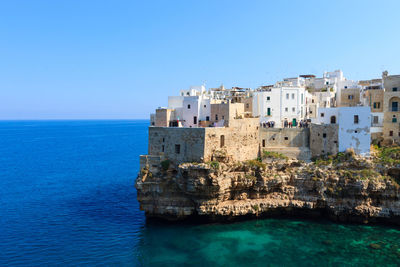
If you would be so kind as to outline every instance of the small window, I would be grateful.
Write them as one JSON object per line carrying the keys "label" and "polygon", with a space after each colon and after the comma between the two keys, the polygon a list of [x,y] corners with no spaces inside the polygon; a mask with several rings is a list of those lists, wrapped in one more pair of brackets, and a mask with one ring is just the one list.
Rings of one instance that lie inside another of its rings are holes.
{"label": "small window", "polygon": [[286,112],[288,112],[288,108],[286,106],[285,111]]}
{"label": "small window", "polygon": [[165,138],[163,136],[162,141],[163,142],[165,142]]}
{"label": "small window", "polygon": [[393,136],[393,131],[390,131],[389,134],[389,136]]}
{"label": "small window", "polygon": [[348,95],[348,99],[351,100],[355,97],[352,95]]}
{"label": "small window", "polygon": [[225,139],[224,135],[221,135],[220,138],[220,147],[222,148],[225,144]]}
{"label": "small window", "polygon": [[262,142],[262,147],[265,147],[265,139],[263,139]]}
{"label": "small window", "polygon": [[284,137],[284,140],[288,140],[288,137]]}
{"label": "small window", "polygon": [[246,107],[247,108],[249,108],[249,104],[247,102]]}
{"label": "small window", "polygon": [[209,121],[210,119],[210,117],[208,116],[206,116],[206,121]]}
{"label": "small window", "polygon": [[180,154],[180,144],[175,144],[175,152],[176,154]]}
{"label": "small window", "polygon": [[373,123],[375,124],[379,123],[379,117],[377,116],[373,116]]}
{"label": "small window", "polygon": [[166,146],[162,145],[162,152],[164,152],[165,147]]}
{"label": "small window", "polygon": [[355,129],[355,133],[358,133],[357,129],[356,131]]}
{"label": "small window", "polygon": [[289,99],[289,93],[286,94],[286,99]]}
{"label": "small window", "polygon": [[377,107],[379,110],[380,106],[380,102],[377,102]]}
{"label": "small window", "polygon": [[267,108],[267,116],[271,116],[271,108]]}
{"label": "small window", "polygon": [[197,116],[194,116],[193,119],[193,124],[197,124]]}
{"label": "small window", "polygon": [[206,108],[206,105],[204,105],[204,108]]}
{"label": "small window", "polygon": [[314,99],[312,99],[312,103],[314,103]]}
{"label": "small window", "polygon": [[327,80],[326,85],[329,85],[329,82]]}
{"label": "small window", "polygon": [[325,133],[323,133],[323,138],[326,138],[327,134]]}
{"label": "small window", "polygon": [[218,121],[218,114],[215,115],[215,120]]}
{"label": "small window", "polygon": [[224,120],[224,116],[222,116],[222,120]]}
{"label": "small window", "polygon": [[295,112],[295,107],[293,107],[292,110],[292,112]]}
{"label": "small window", "polygon": [[354,124],[358,124],[359,122],[359,116],[358,115],[354,115]]}
{"label": "small window", "polygon": [[270,96],[267,96],[267,101],[271,100],[270,99]]}
{"label": "small window", "polygon": [[324,117],[324,113],[321,113],[321,117]]}
{"label": "small window", "polygon": [[398,91],[398,88],[397,87],[393,87],[392,90],[394,92]]}
{"label": "small window", "polygon": [[377,107],[377,103],[375,101],[373,104],[373,108],[376,109]]}
{"label": "small window", "polygon": [[295,99],[295,95],[296,94],[292,93],[292,99]]}
{"label": "small window", "polygon": [[400,136],[400,132],[398,132],[399,138]]}
{"label": "small window", "polygon": [[395,117],[392,118],[392,123],[397,123],[397,118]]}
{"label": "small window", "polygon": [[313,113],[311,109],[309,112],[311,115]]}
{"label": "small window", "polygon": [[187,106],[187,109],[190,109],[191,107],[189,103]]}

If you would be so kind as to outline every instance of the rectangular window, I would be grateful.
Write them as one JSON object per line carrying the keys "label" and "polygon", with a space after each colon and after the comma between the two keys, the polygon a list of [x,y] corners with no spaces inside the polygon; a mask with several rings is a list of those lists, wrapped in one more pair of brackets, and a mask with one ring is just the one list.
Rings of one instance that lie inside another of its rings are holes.
{"label": "rectangular window", "polygon": [[380,102],[377,102],[377,107],[379,110],[380,106]]}
{"label": "rectangular window", "polygon": [[392,110],[390,111],[397,112],[398,110],[398,102],[392,102]]}
{"label": "rectangular window", "polygon": [[348,99],[351,100],[355,97],[352,95],[348,95]]}
{"label": "rectangular window", "polygon": [[215,115],[215,120],[218,121],[218,114]]}
{"label": "rectangular window", "polygon": [[263,139],[262,142],[262,147],[265,147],[265,139]]}
{"label": "rectangular window", "polygon": [[206,116],[206,121],[209,121],[210,119],[210,117],[208,116]]}
{"label": "rectangular window", "polygon": [[286,94],[286,99],[289,99],[289,93]]}
{"label": "rectangular window", "polygon": [[389,134],[389,136],[393,136],[393,131],[390,131]]}
{"label": "rectangular window", "polygon": [[204,108],[206,108],[206,105],[204,105]]}
{"label": "rectangular window", "polygon": [[175,144],[175,152],[176,154],[180,154],[180,144]]}
{"label": "rectangular window", "polygon": [[325,133],[323,133],[323,138],[326,138],[327,134]]}
{"label": "rectangular window", "polygon": [[271,100],[270,99],[270,96],[267,96],[267,101]]}
{"label": "rectangular window", "polygon": [[286,106],[285,111],[286,112],[288,112],[288,108]]}
{"label": "rectangular window", "polygon": [[295,95],[296,94],[292,93],[292,99],[295,99]]}
{"label": "rectangular window", "polygon": [[354,124],[358,124],[359,122],[359,116],[358,115],[354,115]]}
{"label": "rectangular window", "polygon": [[224,120],[224,116],[222,116],[222,120]]}
{"label": "rectangular window", "polygon": [[397,123],[397,118],[395,117],[392,118],[392,123]]}
{"label": "rectangular window", "polygon": [[324,113],[321,113],[321,117],[324,117]]}
{"label": "rectangular window", "polygon": [[374,116],[373,119],[373,123],[376,124],[379,122],[379,117],[378,116]]}
{"label": "rectangular window", "polygon": [[164,152],[165,147],[166,146],[162,145],[162,152]]}
{"label": "rectangular window", "polygon": [[292,110],[292,112],[295,112],[295,107],[293,107]]}
{"label": "rectangular window", "polygon": [[398,88],[397,87],[393,87],[392,90],[394,92],[398,91]]}
{"label": "rectangular window", "polygon": [[197,124],[197,116],[194,116],[193,119],[193,123],[196,124]]}
{"label": "rectangular window", "polygon": [[377,107],[377,103],[375,101],[373,104],[373,108],[376,109]]}
{"label": "rectangular window", "polygon": [[191,107],[189,103],[187,106],[187,109],[190,109]]}
{"label": "rectangular window", "polygon": [[247,102],[246,107],[247,108],[249,108],[249,104]]}
{"label": "rectangular window", "polygon": [[271,108],[267,108],[267,116],[270,116],[271,114]]}

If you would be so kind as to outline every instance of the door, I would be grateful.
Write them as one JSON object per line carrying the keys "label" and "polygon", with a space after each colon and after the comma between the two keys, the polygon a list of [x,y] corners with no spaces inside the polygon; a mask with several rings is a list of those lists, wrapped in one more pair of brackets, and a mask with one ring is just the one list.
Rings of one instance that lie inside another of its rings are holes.
{"label": "door", "polygon": [[297,123],[296,118],[293,118],[292,123],[293,126],[297,126]]}

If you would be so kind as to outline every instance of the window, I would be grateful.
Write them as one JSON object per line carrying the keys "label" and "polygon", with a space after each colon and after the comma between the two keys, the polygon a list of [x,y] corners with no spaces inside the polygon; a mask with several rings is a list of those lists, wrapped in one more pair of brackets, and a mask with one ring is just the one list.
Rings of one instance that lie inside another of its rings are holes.
{"label": "window", "polygon": [[215,115],[215,120],[218,121],[218,114]]}
{"label": "window", "polygon": [[284,137],[284,140],[288,140],[288,137]]}
{"label": "window", "polygon": [[329,81],[328,82],[327,80],[326,85],[329,85]]}
{"label": "window", "polygon": [[271,116],[271,108],[267,108],[267,116]]}
{"label": "window", "polygon": [[379,117],[377,116],[373,116],[373,122],[374,124],[378,124],[379,122]]}
{"label": "window", "polygon": [[348,95],[348,99],[351,100],[355,97],[352,95]]}
{"label": "window", "polygon": [[225,144],[225,139],[224,135],[221,135],[220,138],[220,147],[222,148]]}
{"label": "window", "polygon": [[301,103],[302,105],[304,100],[303,99],[303,92],[301,95]]}
{"label": "window", "polygon": [[312,110],[310,110],[309,113],[312,114]]}
{"label": "window", "polygon": [[324,113],[321,113],[321,117],[324,117]]}
{"label": "window", "polygon": [[390,131],[389,134],[389,136],[393,136],[393,131]]}
{"label": "window", "polygon": [[312,99],[312,103],[314,103],[314,99]]}
{"label": "window", "polygon": [[394,116],[393,115],[392,122],[393,123],[397,123],[397,118]]}
{"label": "window", "polygon": [[392,90],[394,92],[398,91],[398,88],[397,87],[393,87]]}
{"label": "window", "polygon": [[397,112],[398,110],[398,102],[392,102],[392,106],[391,111]]}
{"label": "window", "polygon": [[204,108],[206,108],[206,105],[204,105]]}
{"label": "window", "polygon": [[164,152],[165,147],[166,146],[162,145],[162,152]]}
{"label": "window", "polygon": [[379,109],[380,107],[380,102],[374,102],[373,105],[374,110],[375,109]]}
{"label": "window", "polygon": [[325,133],[323,133],[323,138],[326,138],[327,134]]}
{"label": "window", "polygon": [[331,116],[330,118],[330,122],[331,124],[335,124],[336,122],[336,117],[335,116]]}
{"label": "window", "polygon": [[197,124],[197,116],[194,116],[193,119],[193,123],[196,124]]}
{"label": "window", "polygon": [[288,112],[288,107],[286,107],[285,110],[285,112]]}
{"label": "window", "polygon": [[206,121],[209,121],[210,119],[210,117],[208,116],[206,116]]}
{"label": "window", "polygon": [[344,89],[347,89],[349,87],[345,86],[344,85]]}
{"label": "window", "polygon": [[267,101],[271,100],[270,99],[270,96],[267,96]]}
{"label": "window", "polygon": [[180,144],[175,144],[175,152],[176,154],[180,154]]}
{"label": "window", "polygon": [[263,139],[262,142],[262,147],[265,147],[265,139]]}
{"label": "window", "polygon": [[359,116],[358,115],[354,115],[354,124],[358,124],[359,122]]}
{"label": "window", "polygon": [[295,95],[296,94],[292,93],[292,99],[295,99]]}
{"label": "window", "polygon": [[249,104],[247,102],[246,107],[247,108],[249,108]]}
{"label": "window", "polygon": [[293,107],[292,110],[292,112],[295,112],[295,107]]}
{"label": "window", "polygon": [[224,116],[222,116],[222,120],[224,120]]}
{"label": "window", "polygon": [[187,106],[187,109],[190,109],[191,107],[189,103]]}
{"label": "window", "polygon": [[289,99],[289,93],[286,94],[286,99]]}
{"label": "window", "polygon": [[162,138],[162,142],[165,142],[165,138]]}

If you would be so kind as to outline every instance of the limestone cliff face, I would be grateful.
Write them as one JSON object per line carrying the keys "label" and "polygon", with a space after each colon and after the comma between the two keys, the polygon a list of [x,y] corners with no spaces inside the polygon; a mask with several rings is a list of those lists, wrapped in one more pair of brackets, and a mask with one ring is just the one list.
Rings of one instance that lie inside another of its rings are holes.
{"label": "limestone cliff face", "polygon": [[240,163],[187,163],[164,170],[160,167],[157,172],[152,173],[146,168],[142,169],[136,181],[138,200],[147,217],[156,217],[172,220],[183,219],[193,217],[201,219],[216,220],[232,219],[247,216],[292,215],[319,216],[327,217],[339,221],[367,222],[376,221],[384,221],[400,225],[400,190],[395,178],[400,174],[400,168],[394,167],[388,168],[368,160],[351,157],[341,161],[331,162],[326,162],[322,164],[282,160],[268,159],[263,162],[251,161]]}

